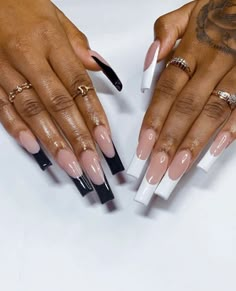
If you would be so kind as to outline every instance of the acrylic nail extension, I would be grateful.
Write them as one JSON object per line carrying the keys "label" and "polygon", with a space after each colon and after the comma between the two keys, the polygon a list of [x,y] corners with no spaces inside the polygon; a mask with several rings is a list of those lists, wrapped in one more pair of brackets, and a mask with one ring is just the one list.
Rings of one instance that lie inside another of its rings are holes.
{"label": "acrylic nail extension", "polygon": [[47,169],[47,168],[53,164],[51,162],[41,148],[34,136],[30,133],[26,131],[22,131],[19,135],[19,142],[23,148],[25,148],[34,158],[40,167],[43,171]]}
{"label": "acrylic nail extension", "polygon": [[99,65],[103,72],[111,82],[116,88],[118,91],[122,91],[123,86],[120,80],[117,75],[111,67],[98,53],[94,51],[90,51],[90,54],[91,56],[98,65]]}
{"label": "acrylic nail extension", "polygon": [[114,175],[120,172],[124,171],[124,167],[122,163],[118,153],[113,143],[109,133],[105,126],[97,126],[94,131],[95,138],[97,143],[99,146],[108,165],[113,175]]}
{"label": "acrylic nail extension", "polygon": [[172,162],[167,172],[161,182],[158,186],[155,191],[155,195],[156,194],[166,200],[168,200],[173,191],[180,180],[186,172],[191,162],[191,155],[190,151],[186,150],[185,150],[178,153]]}
{"label": "acrylic nail extension", "polygon": [[137,149],[137,150],[127,171],[127,174],[136,178],[139,178],[146,163],[150,155],[154,145],[156,141],[156,132],[152,129],[147,129],[141,134],[139,143]]}
{"label": "acrylic nail extension", "polygon": [[60,150],[58,153],[57,157],[57,161],[60,166],[69,176],[72,180],[83,197],[92,191],[93,191],[93,188],[91,184],[85,174],[83,173],[81,168],[74,154],[68,150]]}
{"label": "acrylic nail extension", "polygon": [[228,146],[231,143],[232,139],[231,134],[228,132],[221,132],[217,137],[208,151],[202,159],[198,164],[197,166],[206,172],[208,172],[213,165],[219,158],[223,153],[224,151]]}
{"label": "acrylic nail extension", "polygon": [[148,168],[145,176],[138,190],[135,200],[136,201],[147,206],[149,203],[152,197],[157,186],[160,182],[167,169],[168,165],[168,156],[165,152],[161,152],[153,155],[151,159],[150,164]]}
{"label": "acrylic nail extension", "polygon": [[160,42],[161,41],[157,40],[153,42],[149,49],[145,60],[143,76],[141,88],[142,92],[144,92],[149,89],[151,88],[152,83],[155,72],[155,69],[157,64],[160,48]]}
{"label": "acrylic nail extension", "polygon": [[85,151],[81,154],[81,160],[83,167],[84,168],[92,183],[99,197],[102,204],[104,204],[114,199],[114,196],[107,180],[103,172],[101,165],[97,156],[93,151],[89,150]]}

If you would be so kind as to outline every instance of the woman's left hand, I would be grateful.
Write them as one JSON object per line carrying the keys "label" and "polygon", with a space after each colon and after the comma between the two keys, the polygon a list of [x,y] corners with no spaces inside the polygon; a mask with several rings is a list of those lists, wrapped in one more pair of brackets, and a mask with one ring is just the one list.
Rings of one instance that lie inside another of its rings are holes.
{"label": "woman's left hand", "polygon": [[141,130],[138,148],[133,161],[128,171],[131,175],[139,177],[146,161],[151,156],[149,166],[135,200],[142,203],[148,204],[154,192],[165,199],[168,199],[181,177],[187,172],[214,134],[225,124],[206,156],[200,163],[201,167],[208,170],[210,166],[230,143],[236,138],[236,112],[234,108],[236,104],[236,65],[236,1],[210,0],[200,0],[192,2],[173,12],[159,18],[155,25],[155,40],[148,53],[145,66],[143,89],[148,89],[157,58],[161,61],[173,48],[177,39],[182,38],[181,42],[174,53],[174,58],[158,80],[153,98],[145,116]]}

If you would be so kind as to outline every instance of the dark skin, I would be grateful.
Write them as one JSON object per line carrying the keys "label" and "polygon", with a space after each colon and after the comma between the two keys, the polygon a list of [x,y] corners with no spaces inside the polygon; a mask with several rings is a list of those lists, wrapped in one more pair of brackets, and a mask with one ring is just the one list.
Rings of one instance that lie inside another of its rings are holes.
{"label": "dark skin", "polygon": [[157,82],[153,98],[144,118],[140,134],[140,139],[144,139],[144,132],[149,129],[153,129],[156,134],[156,142],[150,155],[153,160],[158,153],[164,152],[169,156],[168,168],[178,153],[187,150],[191,156],[191,166],[215,133],[224,124],[221,132],[230,132],[232,142],[236,137],[236,112],[229,106],[227,102],[212,94],[214,89],[226,91],[232,94],[236,93],[236,21],[236,1],[216,0],[201,0],[192,2],[162,17],[156,21],[154,30],[156,39],[159,39],[161,44],[159,60],[165,58],[173,47],[177,39],[182,39],[174,54],[175,57],[182,57],[188,62],[193,74],[190,80],[187,74],[178,68],[171,66],[165,69]]}

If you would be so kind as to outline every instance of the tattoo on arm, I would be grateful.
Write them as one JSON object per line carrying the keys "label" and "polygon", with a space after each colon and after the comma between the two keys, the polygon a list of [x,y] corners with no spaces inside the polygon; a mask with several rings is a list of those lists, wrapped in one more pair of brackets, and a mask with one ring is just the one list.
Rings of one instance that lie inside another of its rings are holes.
{"label": "tattoo on arm", "polygon": [[236,58],[236,0],[210,0],[201,10],[197,18],[197,27],[196,31],[198,40],[206,43],[210,46],[224,53],[232,55]]}

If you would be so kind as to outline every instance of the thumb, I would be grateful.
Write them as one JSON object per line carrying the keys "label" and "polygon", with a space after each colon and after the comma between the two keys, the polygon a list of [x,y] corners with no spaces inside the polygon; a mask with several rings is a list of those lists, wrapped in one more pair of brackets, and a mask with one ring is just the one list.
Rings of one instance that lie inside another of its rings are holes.
{"label": "thumb", "polygon": [[65,14],[56,7],[56,12],[59,19],[63,27],[72,46],[74,50],[74,51],[79,58],[83,64],[88,70],[97,71],[102,70],[99,66],[94,60],[91,55],[90,51],[89,43],[87,38],[65,15]]}
{"label": "thumb", "polygon": [[86,69],[93,71],[98,71],[102,70],[106,76],[116,88],[118,91],[122,91],[123,86],[120,80],[115,72],[102,56],[96,52],[90,49],[87,37],[61,12],[57,7],[56,10],[59,19],[73,48],[75,53],[83,64]]}
{"label": "thumb", "polygon": [[160,17],[156,22],[154,26],[155,39],[160,41],[160,48],[159,55],[158,59],[161,60],[168,56],[171,51],[175,45],[177,40],[182,38],[186,30],[193,10],[197,3],[197,1],[193,1],[172,12]]}

